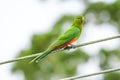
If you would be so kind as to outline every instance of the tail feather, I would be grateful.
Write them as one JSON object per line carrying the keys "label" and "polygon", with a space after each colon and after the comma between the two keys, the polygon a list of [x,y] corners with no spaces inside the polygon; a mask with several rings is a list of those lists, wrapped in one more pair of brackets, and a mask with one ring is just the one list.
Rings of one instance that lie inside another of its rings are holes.
{"label": "tail feather", "polygon": [[41,53],[31,61],[29,63],[37,62],[35,63],[37,63],[43,58],[53,51],[54,50],[48,50],[50,49],[47,50],[42,53]]}

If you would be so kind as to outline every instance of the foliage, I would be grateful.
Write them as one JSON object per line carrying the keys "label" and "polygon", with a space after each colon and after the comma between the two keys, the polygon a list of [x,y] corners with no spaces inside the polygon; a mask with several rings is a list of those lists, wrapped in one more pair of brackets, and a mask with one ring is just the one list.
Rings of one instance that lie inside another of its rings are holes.
{"label": "foliage", "polygon": [[105,74],[104,80],[120,80],[120,75],[119,77],[120,73],[110,73],[106,75]]}
{"label": "foliage", "polygon": [[[45,58],[38,64],[28,64],[28,62],[32,59],[29,59],[15,63],[12,69],[13,72],[22,71],[24,76],[24,80],[56,80],[60,78],[65,77],[72,76],[76,74],[78,65],[81,63],[86,63],[91,57],[88,56],[87,53],[86,53],[80,49],[76,49],[78,50],[70,51],[60,51],[53,53],[49,55]],[[108,23],[115,26],[120,33],[120,0],[116,0],[115,2],[109,4],[104,2],[91,3],[89,0],[83,0],[86,4],[86,8],[83,13],[84,13],[87,18],[88,22],[92,20],[93,18],[95,19],[95,23],[99,25],[104,23]],[[28,49],[23,50],[19,53],[17,57],[29,55],[35,53],[41,52],[45,50],[57,37],[58,36],[62,33],[64,25],[67,23],[70,23],[73,19],[73,17],[75,16],[66,14],[67,15],[62,16],[53,26],[51,31],[46,33],[40,34],[35,34],[32,36],[30,48]],[[98,58],[99,57],[100,62],[98,67],[102,68],[100,69],[105,69],[114,67],[115,64],[119,64],[120,56],[120,48],[115,48],[117,49],[111,50],[101,49],[101,50],[96,57]],[[119,78],[120,73],[119,72],[117,73],[110,73],[103,76],[103,80],[120,80],[120,76]],[[43,0],[46,1],[48,0]],[[65,0],[68,1],[70,0]],[[114,60],[115,59],[117,60]]]}
{"label": "foliage", "polygon": [[[119,27],[120,23],[120,0],[116,0],[115,2],[109,4],[104,2],[102,2],[92,3],[88,5],[84,13],[85,15],[89,17],[88,21],[94,18],[95,19],[95,23],[99,25],[100,25],[104,23],[108,23],[112,25],[120,32],[120,25]],[[102,69],[104,69],[113,68],[116,64],[119,65],[120,55],[120,48],[118,48],[111,50],[101,49],[98,55],[100,60],[100,66],[98,66]],[[118,77],[120,73],[108,73],[110,74],[106,74],[105,73],[104,78],[103,80],[120,80],[120,77]]]}
{"label": "foliage", "polygon": [[[28,62],[32,59],[28,59],[20,62],[16,62],[14,65],[13,70],[12,68],[13,72],[20,71],[24,72],[25,80],[49,80],[54,78],[56,80],[57,78],[70,76],[75,75],[77,70],[77,66],[82,62],[84,62],[88,60],[88,55],[86,53],[79,49],[76,50],[68,52],[70,51],[60,51],[59,53],[59,51],[49,55],[45,58],[44,57],[43,61],[38,64],[34,63],[35,64],[28,64]],[[60,35],[60,34],[62,30],[62,26],[67,22],[73,21],[72,20],[73,17],[69,15],[70,16],[64,16],[57,22],[56,23],[53,27],[53,28],[50,32],[42,34],[37,34],[33,35],[31,42],[31,45],[29,49],[23,50],[22,50],[18,56],[19,57],[29,55],[35,53],[41,52],[45,50],[53,40],[55,40],[58,35]]]}
{"label": "foliage", "polygon": [[[120,31],[120,25],[119,27],[120,23],[120,0],[119,0],[115,1],[115,2],[110,4],[102,2],[92,3],[88,5],[84,13],[87,15],[90,14],[94,15],[95,19],[96,19],[95,22],[99,24],[105,23],[109,23],[113,25],[117,28],[118,28],[118,31]],[[89,18],[91,19],[94,17]]]}

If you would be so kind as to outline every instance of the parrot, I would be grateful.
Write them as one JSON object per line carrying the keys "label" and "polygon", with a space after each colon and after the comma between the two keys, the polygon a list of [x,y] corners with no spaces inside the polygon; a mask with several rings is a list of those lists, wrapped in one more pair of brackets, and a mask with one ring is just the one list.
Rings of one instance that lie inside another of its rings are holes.
{"label": "parrot", "polygon": [[75,17],[72,24],[68,30],[67,30],[57,38],[57,40],[49,46],[46,50],[41,53],[39,53],[39,55],[29,62],[31,63],[36,62],[37,63],[46,56],[54,51],[68,47],[69,45],[73,45],[71,44],[76,41],[77,39],[78,41],[78,37],[79,38],[82,31],[83,26],[84,22],[84,16],[83,15],[79,15]]}

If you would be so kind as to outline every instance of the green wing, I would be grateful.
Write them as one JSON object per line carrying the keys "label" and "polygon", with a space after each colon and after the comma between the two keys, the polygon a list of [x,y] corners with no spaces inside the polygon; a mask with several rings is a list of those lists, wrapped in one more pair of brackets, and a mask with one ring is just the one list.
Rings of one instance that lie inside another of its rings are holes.
{"label": "green wing", "polygon": [[53,48],[63,44],[71,40],[76,37],[80,37],[79,36],[81,32],[79,28],[75,27],[72,27],[65,32],[65,33],[58,37],[57,41],[51,45],[50,44],[49,48]]}

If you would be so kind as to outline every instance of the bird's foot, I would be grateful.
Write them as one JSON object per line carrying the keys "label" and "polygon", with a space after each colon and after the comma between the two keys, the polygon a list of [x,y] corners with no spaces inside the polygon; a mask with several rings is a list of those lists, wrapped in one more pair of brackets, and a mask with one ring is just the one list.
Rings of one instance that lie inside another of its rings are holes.
{"label": "bird's foot", "polygon": [[74,48],[75,48],[75,45],[72,44],[67,46],[63,49],[71,50],[69,49]]}

